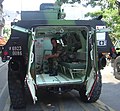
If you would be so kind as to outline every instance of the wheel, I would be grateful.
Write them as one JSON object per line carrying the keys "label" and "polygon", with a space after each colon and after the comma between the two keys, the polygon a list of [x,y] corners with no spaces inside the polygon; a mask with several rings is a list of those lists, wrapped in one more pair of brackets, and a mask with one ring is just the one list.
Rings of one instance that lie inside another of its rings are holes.
{"label": "wheel", "polygon": [[88,97],[84,94],[86,94],[86,88],[84,85],[81,90],[82,91],[79,91],[80,96],[81,100],[81,101],[91,103],[96,102],[99,98],[101,93],[102,83],[102,77],[100,71],[98,74],[98,81],[96,83],[91,96],[88,100]]}
{"label": "wheel", "polygon": [[100,66],[98,66],[99,70],[103,69],[106,65],[107,64],[106,57],[105,55],[104,57],[104,55],[100,53],[98,57],[99,57],[98,65]]}
{"label": "wheel", "polygon": [[120,56],[119,56],[115,59],[114,64],[114,75],[116,79],[120,80]]}
{"label": "wheel", "polygon": [[25,108],[26,104],[25,99],[25,91],[24,86],[25,72],[25,68],[23,64],[21,59],[14,59],[10,60],[10,61],[8,65],[8,84],[9,92],[11,103],[11,107],[14,109]]}

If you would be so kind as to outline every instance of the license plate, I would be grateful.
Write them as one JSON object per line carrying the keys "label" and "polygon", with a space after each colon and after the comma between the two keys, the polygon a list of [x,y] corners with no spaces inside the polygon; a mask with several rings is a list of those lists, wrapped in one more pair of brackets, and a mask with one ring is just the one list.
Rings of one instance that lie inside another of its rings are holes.
{"label": "license plate", "polygon": [[22,55],[22,47],[20,46],[11,46],[10,48],[9,46],[9,51],[13,52],[12,53],[12,55],[16,56],[17,55]]}

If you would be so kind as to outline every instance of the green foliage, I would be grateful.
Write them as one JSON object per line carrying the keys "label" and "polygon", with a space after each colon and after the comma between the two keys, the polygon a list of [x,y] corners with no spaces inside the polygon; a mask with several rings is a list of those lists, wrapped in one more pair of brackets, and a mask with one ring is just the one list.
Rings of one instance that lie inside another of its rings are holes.
{"label": "green foliage", "polygon": [[91,1],[86,4],[87,6],[90,5],[93,7],[99,6],[100,8],[100,10],[95,12],[91,13],[90,12],[85,15],[87,16],[91,16],[93,18],[99,15],[103,15],[103,19],[107,24],[107,26],[113,29],[113,33],[112,31],[110,34],[112,40],[120,39],[120,16],[118,12],[118,7],[116,3],[116,0],[100,0],[96,2],[97,1],[91,0],[89,0]]}
{"label": "green foliage", "polygon": [[56,3],[61,6],[62,4],[67,3],[71,3],[72,4],[76,2],[80,3],[82,1],[80,0],[56,0]]}
{"label": "green foliage", "polygon": [[10,28],[8,28],[4,27],[3,32],[4,37],[9,38],[10,36]]}

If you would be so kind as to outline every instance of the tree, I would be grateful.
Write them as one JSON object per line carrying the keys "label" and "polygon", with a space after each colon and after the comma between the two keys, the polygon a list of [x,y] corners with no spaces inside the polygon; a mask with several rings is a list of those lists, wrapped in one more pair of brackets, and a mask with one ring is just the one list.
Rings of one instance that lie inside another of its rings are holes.
{"label": "tree", "polygon": [[94,7],[99,6],[100,8],[100,10],[92,13],[87,13],[86,16],[91,16],[93,18],[99,15],[103,15],[103,20],[106,21],[108,27],[112,28],[113,30],[114,31],[110,33],[110,36],[112,40],[120,39],[120,18],[118,10],[118,7],[116,3],[116,0],[101,0],[97,1],[91,0],[87,3],[86,2],[86,6],[91,5],[94,9]]}
{"label": "tree", "polygon": [[6,27],[4,27],[3,31],[3,35],[7,38],[11,37],[10,36],[10,29]]}

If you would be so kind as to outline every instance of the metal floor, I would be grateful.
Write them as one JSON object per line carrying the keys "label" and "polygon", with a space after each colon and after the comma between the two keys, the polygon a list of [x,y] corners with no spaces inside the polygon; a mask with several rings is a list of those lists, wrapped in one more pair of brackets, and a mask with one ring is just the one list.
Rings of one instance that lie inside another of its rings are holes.
{"label": "metal floor", "polygon": [[37,85],[43,86],[46,85],[53,85],[57,84],[55,85],[60,84],[72,84],[73,82],[73,84],[77,83],[81,83],[82,82],[81,79],[71,79],[61,74],[59,74],[56,76],[49,76],[49,74],[38,74],[40,75],[36,75],[36,81]]}

